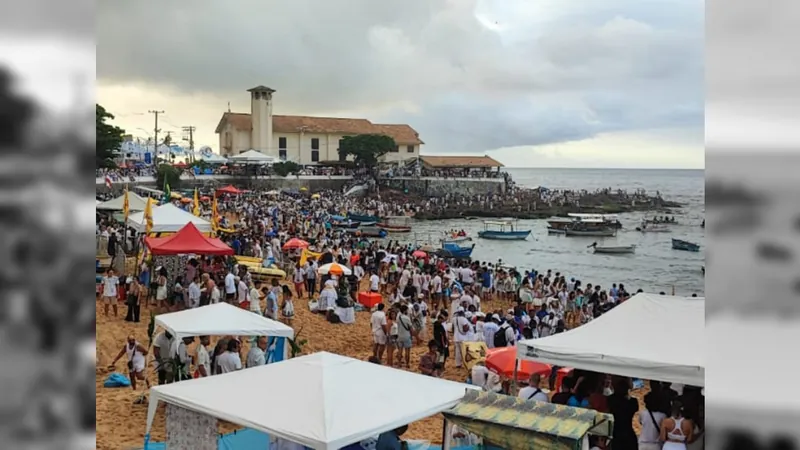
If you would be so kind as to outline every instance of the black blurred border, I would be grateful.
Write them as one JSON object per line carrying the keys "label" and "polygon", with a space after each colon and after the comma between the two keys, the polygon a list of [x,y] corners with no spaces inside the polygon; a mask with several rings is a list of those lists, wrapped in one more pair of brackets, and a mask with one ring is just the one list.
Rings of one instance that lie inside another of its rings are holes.
{"label": "black blurred border", "polygon": [[[800,336],[800,156],[800,144],[787,139],[800,125],[800,54],[795,47],[800,38],[800,2],[789,0],[758,2],[750,0],[706,0],[706,208],[707,228],[706,281],[707,302],[706,377],[706,447],[712,449],[740,449],[800,448],[800,396],[796,393],[800,372],[800,342],[786,342],[788,336]],[[785,196],[775,195],[775,191],[794,192]],[[738,325],[720,328],[722,321]]]}

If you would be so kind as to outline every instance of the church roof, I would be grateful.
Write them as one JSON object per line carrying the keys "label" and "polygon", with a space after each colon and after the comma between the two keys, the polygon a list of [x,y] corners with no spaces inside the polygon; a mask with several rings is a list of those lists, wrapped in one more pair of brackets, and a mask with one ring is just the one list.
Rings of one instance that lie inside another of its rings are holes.
{"label": "church roof", "polygon": [[[392,137],[398,145],[414,145],[425,144],[420,139],[417,132],[410,126],[405,124],[375,124],[365,119],[300,116],[273,115],[273,132],[282,133],[296,133],[302,130],[306,133],[358,135],[359,134],[380,134]],[[220,133],[225,125],[229,124],[235,129],[241,131],[252,131],[251,114],[225,112],[214,132]]]}

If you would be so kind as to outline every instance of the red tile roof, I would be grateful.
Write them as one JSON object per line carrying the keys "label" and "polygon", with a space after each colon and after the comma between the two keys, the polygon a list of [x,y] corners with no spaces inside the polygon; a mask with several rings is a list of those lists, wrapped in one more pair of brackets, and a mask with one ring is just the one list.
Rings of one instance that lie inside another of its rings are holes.
{"label": "red tile roof", "polygon": [[491,168],[504,167],[504,165],[490,157],[486,156],[422,156],[420,157],[424,164],[433,168]]}
{"label": "red tile roof", "polygon": [[[273,132],[296,133],[302,130],[307,133],[344,134],[352,135],[365,134],[379,134],[391,136],[398,145],[419,145],[425,143],[419,139],[418,133],[411,127],[405,124],[375,124],[365,119],[339,118],[301,116],[273,115]],[[220,133],[225,125],[229,123],[237,130],[244,131],[252,131],[251,114],[226,112],[222,117],[216,128],[215,132]]]}

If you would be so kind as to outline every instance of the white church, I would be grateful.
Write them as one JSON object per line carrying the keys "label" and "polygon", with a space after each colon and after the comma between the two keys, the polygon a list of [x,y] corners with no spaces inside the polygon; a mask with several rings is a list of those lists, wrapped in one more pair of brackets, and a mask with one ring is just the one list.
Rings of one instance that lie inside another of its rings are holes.
{"label": "white church", "polygon": [[361,134],[381,134],[391,136],[398,146],[383,158],[386,162],[401,161],[418,157],[423,143],[414,129],[406,124],[375,124],[365,119],[273,115],[273,95],[276,91],[264,86],[258,86],[248,90],[251,95],[251,113],[224,112],[215,131],[219,136],[219,148],[222,156],[230,157],[253,149],[281,160],[292,161],[302,165],[310,165],[341,160],[338,152],[339,142],[343,137]]}

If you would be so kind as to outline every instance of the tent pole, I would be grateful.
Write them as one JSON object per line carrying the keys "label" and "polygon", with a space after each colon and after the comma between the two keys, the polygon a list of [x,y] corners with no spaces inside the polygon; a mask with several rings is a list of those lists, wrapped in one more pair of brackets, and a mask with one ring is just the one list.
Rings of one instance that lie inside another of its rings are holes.
{"label": "tent pole", "polygon": [[515,360],[515,365],[513,373],[513,377],[511,385],[511,390],[510,395],[515,396],[517,395],[517,380],[519,363],[519,359],[517,357]]}

